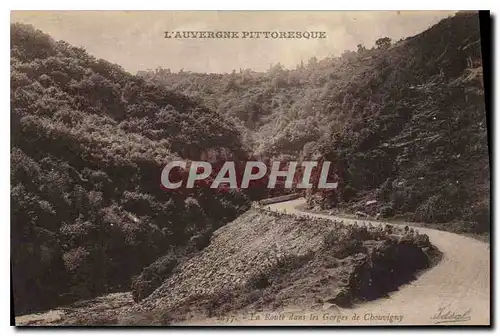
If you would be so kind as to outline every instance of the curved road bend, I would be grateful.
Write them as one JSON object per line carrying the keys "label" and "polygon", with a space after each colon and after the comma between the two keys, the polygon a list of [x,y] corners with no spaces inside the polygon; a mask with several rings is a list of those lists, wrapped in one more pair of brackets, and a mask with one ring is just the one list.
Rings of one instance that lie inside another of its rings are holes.
{"label": "curved road bend", "polygon": [[[418,232],[427,234],[432,242],[443,254],[442,260],[434,267],[426,271],[415,280],[408,284],[401,286],[399,290],[388,295],[390,297],[364,303],[352,309],[340,309],[341,313],[351,317],[356,313],[361,318],[354,322],[350,320],[337,323],[324,318],[325,312],[335,316],[335,309],[324,311],[314,311],[319,318],[318,320],[294,321],[251,320],[247,318],[239,318],[231,324],[277,325],[288,324],[308,325],[317,324],[350,324],[354,325],[367,324],[389,324],[387,320],[369,320],[373,316],[403,315],[402,321],[390,324],[417,325],[458,325],[462,324],[485,325],[490,324],[490,250],[488,244],[462,235],[425,228],[418,228]],[[312,216],[337,220],[341,220],[348,223],[366,223],[371,221],[341,218],[334,216],[304,212],[296,209],[297,206],[303,204],[306,200],[298,199],[269,205],[272,210],[290,213],[305,214]],[[215,319],[201,321],[201,324],[219,324]],[[307,311],[292,310],[298,314],[305,313],[307,317],[312,311]],[[200,321],[192,321],[188,324],[200,324]],[[380,225],[380,222],[371,222],[375,225]]]}

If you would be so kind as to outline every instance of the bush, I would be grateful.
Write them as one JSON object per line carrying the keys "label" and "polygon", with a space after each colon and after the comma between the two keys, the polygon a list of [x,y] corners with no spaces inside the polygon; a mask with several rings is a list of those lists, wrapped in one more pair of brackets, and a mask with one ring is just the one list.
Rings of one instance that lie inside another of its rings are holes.
{"label": "bush", "polygon": [[454,218],[456,209],[444,196],[440,195],[435,195],[430,197],[422,204],[418,207],[414,214],[414,220],[418,221],[427,222],[445,222],[449,221]]}
{"label": "bush", "polygon": [[343,188],[342,193],[342,199],[344,202],[348,202],[355,198],[357,193],[356,190],[349,185],[347,185]]}
{"label": "bush", "polygon": [[131,288],[134,302],[139,302],[148,296],[166,280],[172,273],[174,269],[178,264],[178,259],[169,255],[166,255],[145,268],[141,273],[141,274],[133,278]]}
{"label": "bush", "polygon": [[395,212],[392,206],[382,206],[379,210],[379,212],[382,218],[386,218],[393,217],[395,214]]}

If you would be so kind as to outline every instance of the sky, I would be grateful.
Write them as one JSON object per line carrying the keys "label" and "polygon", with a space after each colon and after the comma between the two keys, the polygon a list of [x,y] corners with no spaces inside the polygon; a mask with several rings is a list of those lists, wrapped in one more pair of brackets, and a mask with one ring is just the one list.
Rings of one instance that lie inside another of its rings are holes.
{"label": "sky", "polygon": [[[339,56],[344,50],[356,50],[358,43],[370,48],[378,38],[387,36],[395,40],[418,34],[443,19],[453,15],[455,11],[11,11],[11,21],[31,24],[58,40],[63,40],[75,46],[83,47],[92,55],[120,65],[128,71],[135,74],[139,70],[154,69],[161,66],[176,72],[182,69],[186,71],[223,73],[248,68],[257,71],[265,71],[272,64],[280,63],[290,69],[314,56],[320,59],[330,56]],[[326,33],[326,39],[165,39],[165,31],[229,31],[248,31],[322,31]]]}

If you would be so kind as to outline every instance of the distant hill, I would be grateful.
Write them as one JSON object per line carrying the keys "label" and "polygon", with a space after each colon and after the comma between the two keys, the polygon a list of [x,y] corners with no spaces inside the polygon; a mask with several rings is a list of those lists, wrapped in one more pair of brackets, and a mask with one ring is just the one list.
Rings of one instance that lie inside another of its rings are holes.
{"label": "distant hill", "polygon": [[28,25],[11,24],[11,232],[13,283],[16,315],[73,300],[90,297],[100,293],[129,288],[132,277],[160,256],[182,248],[187,254],[192,236],[210,235],[213,230],[233,219],[249,206],[247,197],[239,192],[221,194],[213,190],[196,190],[189,194],[176,194],[163,191],[159,185],[161,170],[169,160],[177,158],[198,159],[209,150],[226,155],[243,156],[240,135],[227,119],[191,99],[127,73],[119,66],[90,56],[84,50],[59,41]]}
{"label": "distant hill", "polygon": [[[228,74],[171,73],[167,68],[138,73],[142,77],[201,100],[208,106],[235,121],[244,136],[245,143],[254,153],[269,156],[289,155],[300,158],[320,157],[333,161],[342,180],[338,193],[309,198],[312,205],[346,208],[384,216],[402,215],[409,220],[428,222],[453,222],[453,230],[481,232],[489,231],[490,178],[478,14],[471,12],[459,12],[455,16],[447,18],[420,34],[397,42],[381,36],[372,49],[359,44],[357,51],[346,51],[340,56],[319,60],[313,58],[289,71],[277,63],[263,74],[244,69]],[[377,200],[371,207],[366,206],[367,200]]]}

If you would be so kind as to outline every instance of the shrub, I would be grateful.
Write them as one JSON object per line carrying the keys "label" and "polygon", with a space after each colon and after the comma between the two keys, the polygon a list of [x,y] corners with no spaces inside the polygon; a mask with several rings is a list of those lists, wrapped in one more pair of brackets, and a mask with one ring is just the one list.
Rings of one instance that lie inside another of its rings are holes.
{"label": "shrub", "polygon": [[344,202],[348,202],[356,197],[357,192],[356,191],[356,190],[349,185],[347,185],[343,188],[342,193],[342,199]]}
{"label": "shrub", "polygon": [[174,269],[178,264],[178,259],[170,255],[166,255],[145,268],[141,273],[141,274],[133,278],[131,288],[134,301],[138,302],[150,295],[153,291],[161,285],[165,279],[171,275]]}
{"label": "shrub", "polygon": [[435,195],[430,197],[422,204],[418,207],[414,214],[414,220],[418,221],[427,222],[445,222],[451,220],[455,215],[454,213],[456,210],[452,204],[442,195]]}
{"label": "shrub", "polygon": [[391,206],[382,206],[379,210],[379,212],[382,218],[386,218],[393,217],[395,214],[394,208]]}

